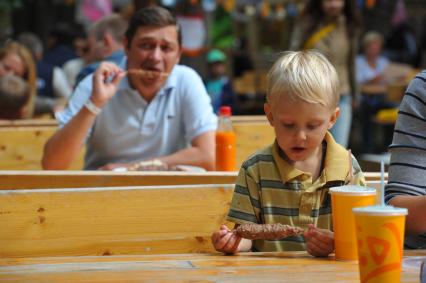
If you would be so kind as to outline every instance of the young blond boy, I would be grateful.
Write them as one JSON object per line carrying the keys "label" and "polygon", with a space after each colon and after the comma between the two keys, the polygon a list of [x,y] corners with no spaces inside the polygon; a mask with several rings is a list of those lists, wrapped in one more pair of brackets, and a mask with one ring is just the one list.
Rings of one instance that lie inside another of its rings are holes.
{"label": "young blond boy", "polygon": [[303,236],[293,237],[274,241],[242,239],[234,234],[223,224],[212,236],[212,242],[216,250],[225,253],[234,253],[246,251],[278,251],[305,250],[313,256],[326,256],[334,251],[334,243],[331,218],[331,203],[328,191],[330,187],[339,186],[349,183],[364,185],[365,181],[356,159],[344,148],[335,142],[328,130],[334,125],[339,114],[338,78],[334,68],[324,56],[315,51],[285,52],[269,71],[267,99],[263,109],[276,135],[275,143],[265,149],[256,153],[243,163],[238,176],[232,201],[228,216],[228,220],[238,225],[246,223],[257,223],[262,224],[279,223],[307,228]]}

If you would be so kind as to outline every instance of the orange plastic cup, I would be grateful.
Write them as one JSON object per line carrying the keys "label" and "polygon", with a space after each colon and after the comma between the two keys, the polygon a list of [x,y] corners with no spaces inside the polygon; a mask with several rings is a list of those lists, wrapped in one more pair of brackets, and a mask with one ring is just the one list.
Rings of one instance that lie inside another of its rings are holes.
{"label": "orange plastic cup", "polygon": [[332,214],[335,248],[335,256],[336,260],[357,260],[356,239],[354,219],[352,211],[354,207],[370,206],[375,204],[375,199],[376,191],[375,189],[352,185],[330,188],[332,204]]}
{"label": "orange plastic cup", "polygon": [[372,206],[368,207],[356,208],[353,211],[355,219],[357,238],[358,256],[359,266],[360,282],[377,283],[393,283],[400,282],[404,238],[405,220],[407,213],[407,209],[403,208],[397,208],[390,206]]}
{"label": "orange plastic cup", "polygon": [[216,171],[236,171],[236,137],[234,132],[216,132]]}

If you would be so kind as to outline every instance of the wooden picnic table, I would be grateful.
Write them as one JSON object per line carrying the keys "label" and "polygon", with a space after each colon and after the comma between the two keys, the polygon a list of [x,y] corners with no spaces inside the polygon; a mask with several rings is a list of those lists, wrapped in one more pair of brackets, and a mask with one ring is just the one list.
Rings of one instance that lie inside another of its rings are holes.
{"label": "wooden picnic table", "polygon": [[[315,258],[310,256],[305,252],[281,252],[277,253],[244,253],[233,256],[218,254],[172,254],[150,255],[108,256],[90,256],[31,258],[0,258],[0,281],[21,282],[161,282],[290,282],[294,283],[303,282],[329,283],[338,282],[359,282],[358,266],[356,261],[335,261],[333,256],[326,258]],[[426,256],[426,250],[404,251],[403,271],[401,281],[405,283],[419,282],[419,266],[414,261]]]}

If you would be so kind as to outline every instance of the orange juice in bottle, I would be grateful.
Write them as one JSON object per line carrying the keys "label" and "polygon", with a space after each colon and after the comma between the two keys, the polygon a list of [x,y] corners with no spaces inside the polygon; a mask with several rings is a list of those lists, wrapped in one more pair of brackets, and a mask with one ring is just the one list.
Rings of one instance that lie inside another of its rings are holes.
{"label": "orange juice in bottle", "polygon": [[231,108],[228,106],[222,106],[219,110],[219,115],[218,128],[216,134],[216,171],[232,171],[236,170],[236,146],[235,148],[236,139],[235,134],[233,130],[232,123],[230,119],[231,113]]}

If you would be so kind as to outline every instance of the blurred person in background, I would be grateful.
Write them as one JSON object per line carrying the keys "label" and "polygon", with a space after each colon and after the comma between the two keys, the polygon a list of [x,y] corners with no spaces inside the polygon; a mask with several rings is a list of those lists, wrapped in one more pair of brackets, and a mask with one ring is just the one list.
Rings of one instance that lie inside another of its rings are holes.
{"label": "blurred person in background", "polygon": [[384,41],[383,37],[380,33],[373,31],[368,31],[364,36],[362,40],[362,54],[359,54],[356,58],[356,72],[357,82],[362,85],[365,84],[381,84],[385,83],[384,81],[383,74],[386,68],[390,62],[388,58],[382,55],[383,41]]}
{"label": "blurred person in background", "polygon": [[36,94],[36,77],[37,79],[35,63],[30,51],[24,46],[18,43],[13,41],[8,41],[0,50],[0,77],[10,74],[20,77],[26,81],[30,88],[30,97],[24,107],[22,118],[33,118],[35,100]]}
{"label": "blurred person in background", "polygon": [[14,75],[8,74],[0,77],[0,120],[10,120],[21,119],[25,113],[25,106],[29,100],[31,94],[31,90],[28,84],[21,78]]}
{"label": "blurred person in background", "polygon": [[67,61],[77,57],[72,47],[73,37],[73,30],[70,24],[65,22],[60,22],[55,25],[50,31],[48,35],[47,45],[47,49],[43,57],[44,61],[55,66],[60,67]]}
{"label": "blurred person in background", "polygon": [[56,111],[62,110],[66,102],[72,91],[70,86],[62,69],[59,67],[54,66],[48,63],[43,60],[43,45],[39,37],[32,33],[27,32],[18,36],[18,41],[30,50],[36,63],[37,77],[37,92],[34,115],[39,115],[48,113],[53,115]]}
{"label": "blurred person in background", "polygon": [[[362,50],[363,52],[356,57],[356,75],[358,84],[360,85],[362,94],[361,99],[361,104],[359,108],[361,125],[362,125],[362,151],[367,153],[375,151],[374,146],[373,119],[377,112],[384,108],[391,108],[396,105],[386,101],[386,83],[384,76],[384,72],[390,63],[389,59],[382,55],[383,37],[380,33],[373,31],[369,31],[363,36],[362,43]],[[372,90],[368,91],[368,87],[373,87]]]}
{"label": "blurred person in background", "polygon": [[119,14],[112,14],[111,15],[104,17],[92,25],[88,33],[88,52],[87,57],[89,61],[93,62],[83,68],[77,76],[75,85],[79,85],[77,84],[88,75],[94,72],[99,66],[102,61],[108,61],[119,65],[125,56],[123,48],[123,38],[128,24]]}
{"label": "blurred person in background", "polygon": [[76,79],[79,73],[87,64],[91,63],[90,61],[88,41],[86,32],[84,30],[83,26],[76,24],[75,29],[75,36],[73,42],[73,47],[77,57],[73,59],[69,60],[64,63],[62,68],[66,76],[68,82],[71,87],[74,88],[76,84]]}
{"label": "blurred person in background", "polygon": [[233,90],[232,84],[230,80],[226,74],[226,56],[223,52],[218,49],[212,49],[207,53],[208,72],[209,76],[205,81],[207,91],[211,99],[211,103],[216,114],[221,106],[229,106],[233,109],[235,106],[235,94]]}
{"label": "blurred person in background", "polygon": [[290,49],[294,50],[307,49],[316,49],[325,55],[335,67],[339,76],[341,97],[339,103],[340,115],[336,123],[331,130],[332,135],[338,143],[345,147],[348,146],[352,120],[352,106],[359,93],[358,91],[355,72],[355,57],[358,50],[357,43],[361,25],[361,17],[354,0],[308,0],[297,24],[295,26],[291,40]]}

